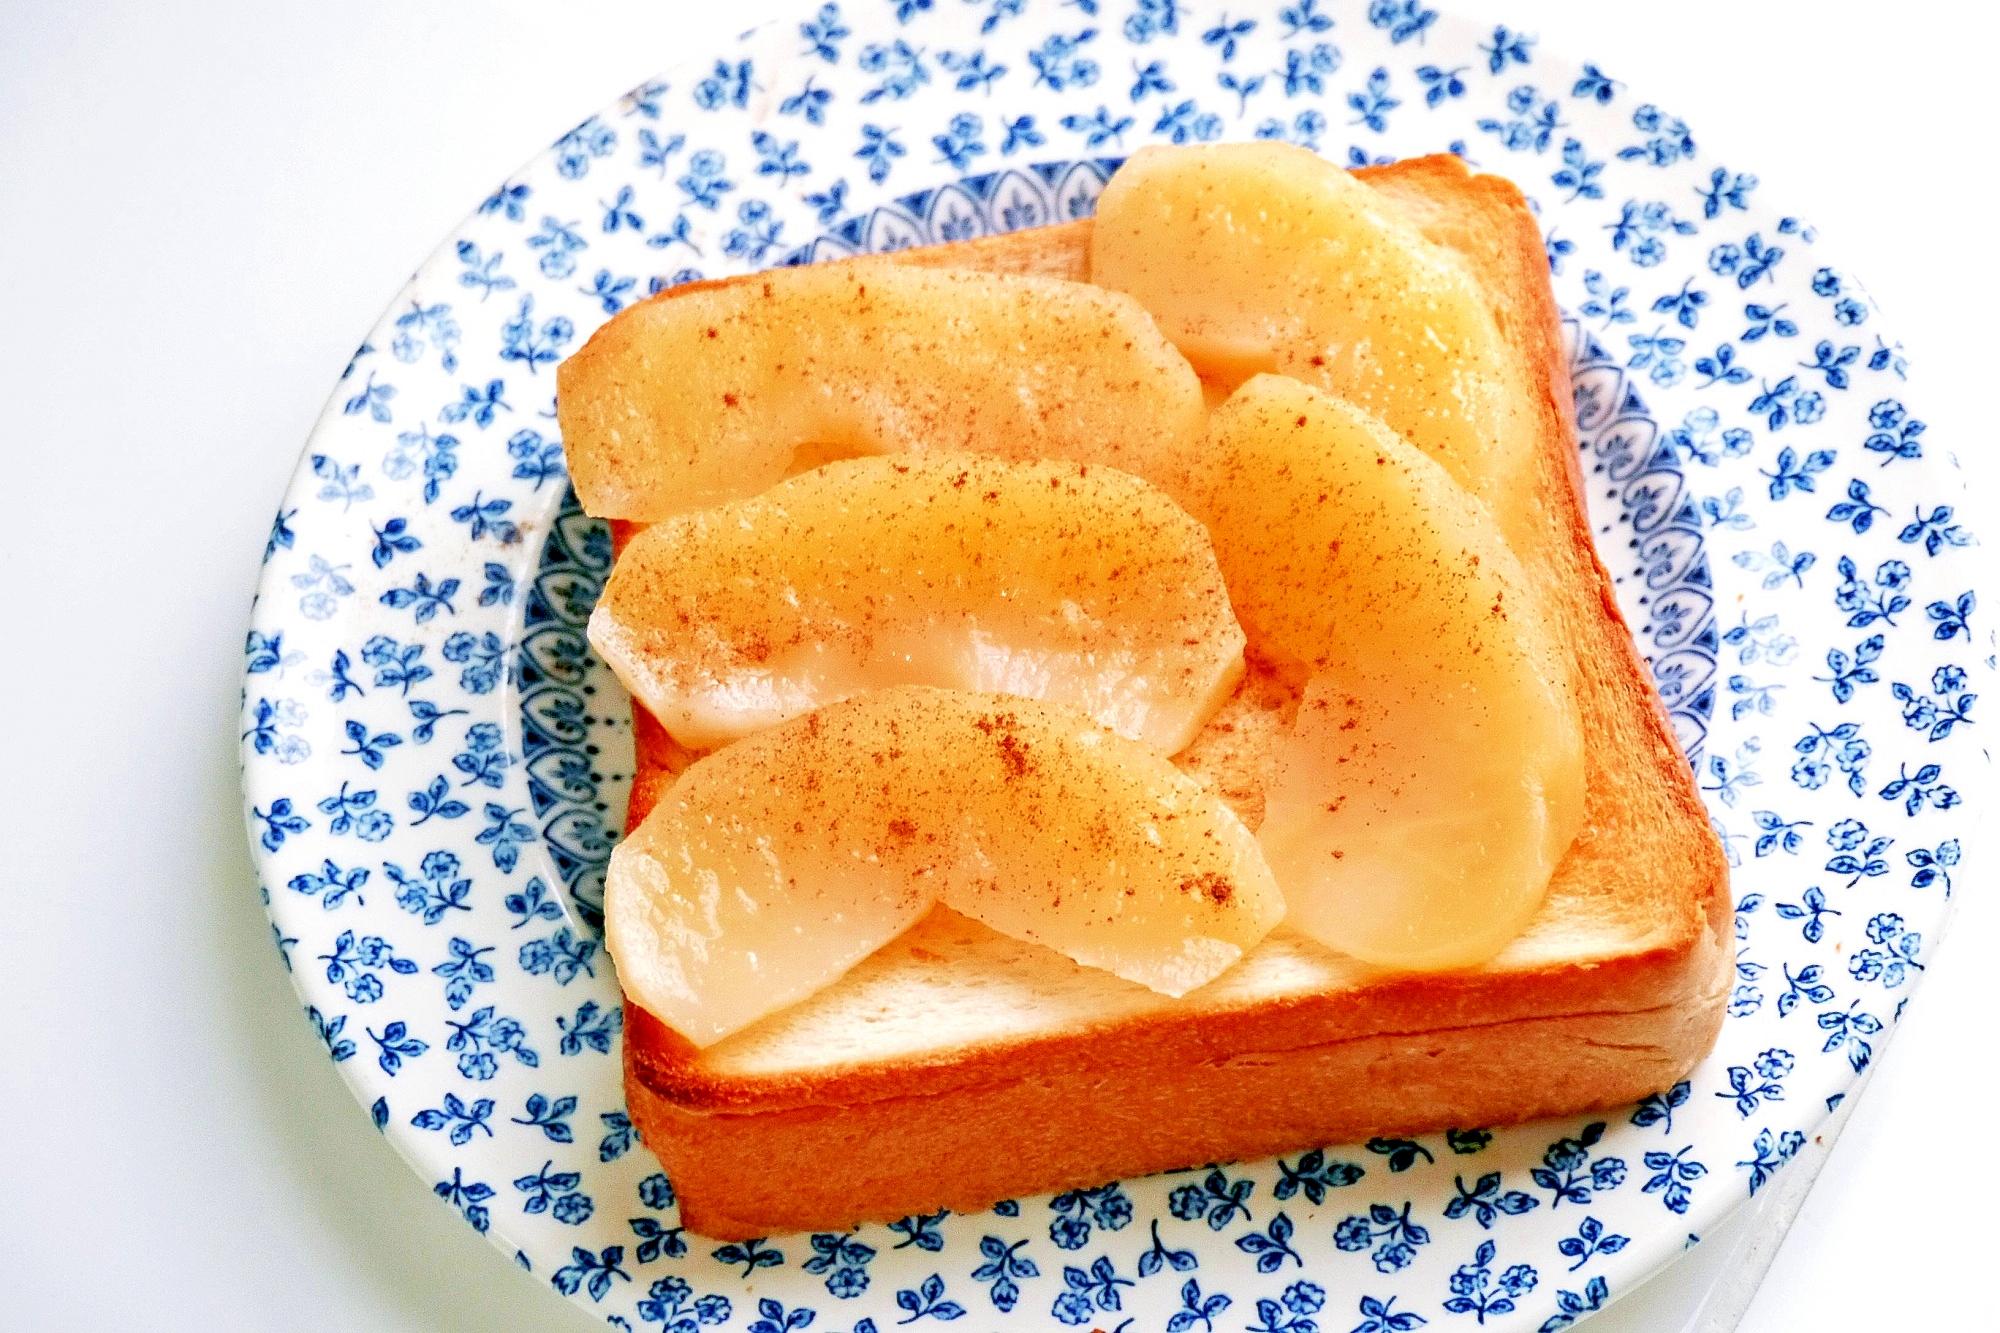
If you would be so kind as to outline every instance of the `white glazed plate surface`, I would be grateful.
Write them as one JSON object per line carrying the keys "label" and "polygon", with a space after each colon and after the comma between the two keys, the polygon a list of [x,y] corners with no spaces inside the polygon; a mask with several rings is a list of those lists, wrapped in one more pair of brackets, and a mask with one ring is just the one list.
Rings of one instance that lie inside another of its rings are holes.
{"label": "white glazed plate surface", "polygon": [[[245,655],[245,796],[277,942],[319,1037],[374,1121],[444,1202],[541,1280],[620,1327],[782,1333],[958,1322],[1176,1333],[1405,1333],[1422,1325],[1561,1329],[1626,1293],[1770,1181],[1879,1054],[1937,941],[1978,836],[1968,828],[1986,762],[1976,738],[1992,637],[1973,585],[1952,442],[1927,434],[1899,347],[1856,280],[1818,252],[1812,227],[1768,204],[1749,165],[1711,160],[1688,125],[1608,73],[1548,56],[1535,36],[1458,24],[1415,1],[850,0],[805,8],[646,84],[573,130],[488,198],[403,291],[344,374],[275,521]],[[603,868],[621,821],[632,761],[627,700],[582,634],[611,557],[608,532],[569,499],[554,415],[554,366],[615,311],[667,283],[959,238],[1086,215],[1110,170],[1138,145],[1255,137],[1298,141],[1350,165],[1445,150],[1518,182],[1537,208],[1567,325],[1594,534],[1728,848],[1737,900],[1737,980],[1719,1045],[1690,1080],[1605,1115],[1304,1152],[832,1234],[719,1245],[679,1229],[672,1188],[623,1111],[618,990],[598,930]]]}

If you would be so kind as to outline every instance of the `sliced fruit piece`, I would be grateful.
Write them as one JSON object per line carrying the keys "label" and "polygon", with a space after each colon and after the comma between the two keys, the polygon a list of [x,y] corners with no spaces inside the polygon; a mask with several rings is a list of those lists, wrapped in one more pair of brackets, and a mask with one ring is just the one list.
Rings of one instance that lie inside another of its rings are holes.
{"label": "sliced fruit piece", "polygon": [[1535,428],[1496,320],[1460,259],[1426,239],[1375,191],[1312,152],[1280,142],[1138,149],[1112,178],[1099,200],[1092,240],[1092,281],[1136,296],[1204,377],[1232,388],[1255,373],[1276,371],[1331,390],[1369,408],[1492,508],[1506,530],[1533,520]]}
{"label": "sliced fruit piece", "polygon": [[944,903],[1010,936],[1038,943],[1169,996],[1181,996],[1214,978],[1263,938],[1284,916],[1283,898],[1251,833],[1218,797],[1147,747],[1107,731],[1063,707],[982,696],[959,696],[976,702],[946,731],[958,744],[940,747],[941,761],[975,778],[960,797],[948,782],[940,817],[959,810],[967,851],[947,878]]}
{"label": "sliced fruit piece", "polygon": [[584,506],[591,514],[650,521],[756,494],[788,474],[838,457],[959,449],[1013,459],[1065,458],[1142,470],[1134,461],[1156,445],[1198,439],[1206,418],[1199,384],[1191,368],[1131,297],[1058,279],[858,262],[775,270],[756,279],[672,292],[624,311],[559,368],[558,407],[570,474]]}
{"label": "sliced fruit piece", "polygon": [[1550,632],[1523,593],[1524,576],[1490,514],[1436,464],[1362,409],[1287,378],[1265,374],[1246,383],[1217,413],[1188,505],[1206,523],[1252,649],[1309,678],[1298,718],[1280,750],[1259,838],[1289,904],[1291,923],[1324,943],[1370,962],[1414,969],[1470,965],[1496,953],[1532,915],[1584,815],[1581,722]]}
{"label": "sliced fruit piece", "polygon": [[684,746],[710,748],[866,690],[907,683],[1013,694],[1070,703],[1114,730],[1171,754],[1187,744],[1241,676],[1243,643],[1205,529],[1159,489],[1114,469],[1067,462],[1013,463],[961,453],[844,460],[783,482],[760,496],[658,523],[630,542],[590,622],[590,640],[629,688]]}
{"label": "sliced fruit piece", "polygon": [[823,988],[941,901],[991,926],[1173,996],[1205,983],[1258,942],[1283,917],[1283,901],[1254,839],[1221,803],[1147,746],[1118,736],[1069,708],[1010,697],[902,687],[869,693],[759,733],[694,763],[613,855],[606,892],[607,939],[627,995],[701,1047]]}

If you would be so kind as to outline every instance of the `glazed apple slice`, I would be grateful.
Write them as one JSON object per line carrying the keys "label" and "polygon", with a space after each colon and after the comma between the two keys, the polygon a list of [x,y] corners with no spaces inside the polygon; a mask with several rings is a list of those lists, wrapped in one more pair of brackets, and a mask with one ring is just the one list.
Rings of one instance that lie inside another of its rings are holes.
{"label": "glazed apple slice", "polygon": [[1493,955],[1527,923],[1584,816],[1581,724],[1551,632],[1524,594],[1524,576],[1489,512],[1430,459],[1363,410],[1283,376],[1250,379],[1216,414],[1188,504],[1206,523],[1251,648],[1307,680],[1297,721],[1280,748],[1259,841],[1288,900],[1290,923],[1332,947],[1373,963],[1417,969],[1470,965]]}
{"label": "glazed apple slice", "polygon": [[1374,190],[1310,151],[1281,142],[1138,149],[1112,178],[1099,200],[1090,256],[1093,282],[1137,297],[1204,378],[1229,389],[1259,372],[1278,372],[1324,388],[1370,409],[1490,506],[1507,531],[1536,521],[1536,431],[1494,313],[1458,256],[1426,239]]}
{"label": "glazed apple slice", "polygon": [[1276,926],[1285,909],[1254,838],[1221,802],[1147,746],[1118,736],[1068,707],[1003,696],[902,687],[861,695],[744,739],[693,764],[613,855],[606,890],[607,939],[627,995],[700,1047],[819,991],[941,902],[1011,936],[1038,943],[1166,994],[1181,995],[1215,977]]}
{"label": "glazed apple slice", "polygon": [[1198,439],[1206,418],[1199,382],[1185,360],[1132,298],[1084,284],[1046,278],[856,262],[775,270],[756,278],[670,292],[624,311],[559,368],[558,405],[570,476],[588,513],[647,522],[753,495],[785,476],[838,457],[958,449],[1012,459],[1066,458],[1145,471],[1134,463],[1156,445]]}
{"label": "glazed apple slice", "polygon": [[1072,704],[1114,730],[1171,754],[1186,745],[1242,675],[1244,643],[1204,528],[1161,491],[1114,469],[1067,462],[1015,463],[965,454],[925,454],[846,460],[785,481],[759,496],[656,524],[634,539],[619,560],[590,624],[590,640],[637,698],[686,747],[708,749],[865,690],[909,683],[1012,694]]}

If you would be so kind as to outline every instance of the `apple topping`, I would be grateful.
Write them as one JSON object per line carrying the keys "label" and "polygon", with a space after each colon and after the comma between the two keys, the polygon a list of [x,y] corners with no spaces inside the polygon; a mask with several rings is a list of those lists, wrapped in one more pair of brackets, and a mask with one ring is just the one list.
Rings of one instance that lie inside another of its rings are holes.
{"label": "apple topping", "polygon": [[1274,141],[1182,148],[1142,147],[1113,176],[1099,200],[1092,240],[1092,281],[1137,297],[1204,378],[1231,389],[1257,372],[1281,372],[1361,404],[1442,465],[1460,485],[1487,502],[1510,534],[1536,521],[1536,433],[1494,313],[1457,255],[1427,240],[1377,192],[1311,151]]}
{"label": "apple topping", "polygon": [[1525,925],[1583,819],[1583,747],[1579,715],[1548,626],[1524,594],[1524,575],[1489,511],[1434,462],[1364,410],[1288,378],[1265,374],[1246,382],[1217,413],[1187,500],[1205,522],[1251,648],[1307,682],[1297,721],[1280,746],[1260,838],[1272,871],[1285,890],[1291,924],[1332,947],[1373,963],[1416,969],[1470,965],[1493,955]]}
{"label": "apple topping", "polygon": [[1148,746],[1119,736],[1071,708],[1027,699],[905,686],[869,692],[758,733],[692,764],[613,854],[606,890],[607,938],[626,993],[700,1047],[821,990],[941,902],[998,930],[1169,995],[1180,996],[1211,979],[1264,937],[1284,915],[1284,902],[1254,838],[1218,799]]}
{"label": "apple topping", "polygon": [[1065,458],[1144,471],[1136,459],[1155,447],[1198,439],[1206,419],[1200,384],[1186,361],[1133,298],[1078,282],[860,261],[775,270],[751,279],[675,290],[626,311],[560,367],[558,404],[570,475],[585,509],[595,515],[652,521],[754,495],[787,475],[830,460],[876,454],[958,450],[1014,459]]}
{"label": "apple topping", "polygon": [[1069,462],[1015,463],[948,452],[839,461],[780,483],[757,497],[669,519],[646,530],[623,553],[589,625],[592,644],[680,744],[708,749],[864,691],[905,684],[1011,694],[1071,704],[1115,731],[1171,754],[1186,745],[1242,676],[1244,644],[1204,527],[1154,486],[1110,468]]}

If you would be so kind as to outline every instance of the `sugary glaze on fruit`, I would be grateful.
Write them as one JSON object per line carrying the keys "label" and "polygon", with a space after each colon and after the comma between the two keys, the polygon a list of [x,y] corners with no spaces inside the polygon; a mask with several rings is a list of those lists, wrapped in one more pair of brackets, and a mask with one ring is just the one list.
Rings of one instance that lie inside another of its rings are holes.
{"label": "sugary glaze on fruit", "polygon": [[1060,457],[1133,469],[1131,451],[1198,437],[1205,418],[1200,385],[1190,366],[1132,298],[1080,282],[861,261],[775,270],[749,280],[674,288],[623,313],[559,368],[559,415],[573,482],[588,513],[651,521],[757,494],[788,474],[833,459],[873,454],[955,449],[1018,460]]}
{"label": "sugary glaze on fruit", "polygon": [[593,644],[630,689],[682,744],[696,749],[719,745],[839,699],[900,683],[1003,693],[1072,704],[1114,730],[1170,754],[1186,746],[1243,673],[1243,640],[1204,528],[1154,486],[1109,468],[1068,462],[1016,463],[964,454],[923,454],[839,461],[778,484],[759,496],[655,524],[623,552],[589,626]]}
{"label": "sugary glaze on fruit", "polygon": [[1187,490],[1188,506],[1206,523],[1247,634],[1284,677],[1307,682],[1296,720],[1276,746],[1260,842],[1288,901],[1290,925],[1366,962],[1427,969],[1476,963],[1496,953],[1530,918],[1583,818],[1583,744],[1577,706],[1557,674],[1558,644],[1524,590],[1525,575],[1488,512],[1435,463],[1365,411],[1286,377],[1265,374],[1248,381],[1217,413]]}
{"label": "sugary glaze on fruit", "polygon": [[1540,512],[1532,500],[1536,422],[1514,389],[1501,329],[1462,260],[1418,233],[1380,195],[1336,165],[1301,147],[1267,141],[1198,147],[1140,149],[1112,176],[1098,202],[1091,247],[1091,282],[1136,297],[1205,379],[1229,390],[1256,373],[1275,372],[1321,387],[1371,410],[1489,505],[1512,540]]}
{"label": "sugary glaze on fruit", "polygon": [[1176,997],[1210,980],[1263,938],[1284,915],[1283,899],[1250,833],[1220,801],[1150,748],[1106,730],[1072,709],[1029,700],[907,686],[870,692],[746,738],[692,764],[613,854],[606,895],[607,942],[628,995],[701,1047],[820,990],[942,903],[1003,933]]}

